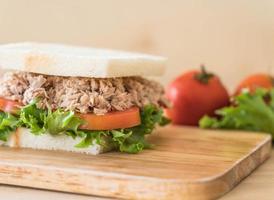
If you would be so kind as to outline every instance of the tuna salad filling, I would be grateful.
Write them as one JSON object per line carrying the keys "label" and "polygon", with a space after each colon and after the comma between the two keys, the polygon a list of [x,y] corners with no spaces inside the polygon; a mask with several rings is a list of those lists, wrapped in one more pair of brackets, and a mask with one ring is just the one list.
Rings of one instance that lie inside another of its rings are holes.
{"label": "tuna salad filling", "polygon": [[41,99],[38,104],[38,107],[45,109],[48,105],[53,109],[61,108],[65,110],[69,110],[81,113],[93,113],[97,115],[102,115],[112,111],[123,111],[135,106],[142,108],[147,105],[153,105],[157,107],[167,107],[168,103],[164,96],[164,89],[159,83],[139,77],[105,78],[92,78],[70,77],[51,76],[25,72],[5,72],[0,82],[0,97],[18,102],[24,105],[27,105],[35,99]]}

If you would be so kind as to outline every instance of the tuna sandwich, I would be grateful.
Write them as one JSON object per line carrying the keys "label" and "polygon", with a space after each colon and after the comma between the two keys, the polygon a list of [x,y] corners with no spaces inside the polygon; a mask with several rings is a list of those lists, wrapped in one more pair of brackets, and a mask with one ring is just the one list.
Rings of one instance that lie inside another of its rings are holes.
{"label": "tuna sandwich", "polygon": [[144,78],[144,76],[158,76],[163,74],[166,62],[165,58],[154,56],[110,50],[52,44],[30,43],[0,45],[0,66],[3,71],[0,81],[0,145],[16,147],[51,150],[61,150],[97,154],[112,150],[130,153],[137,153],[145,148],[149,148],[150,144],[146,140],[146,136],[152,133],[155,127],[167,124],[169,120],[163,116],[162,109],[169,106],[164,96],[164,89],[158,82]]}

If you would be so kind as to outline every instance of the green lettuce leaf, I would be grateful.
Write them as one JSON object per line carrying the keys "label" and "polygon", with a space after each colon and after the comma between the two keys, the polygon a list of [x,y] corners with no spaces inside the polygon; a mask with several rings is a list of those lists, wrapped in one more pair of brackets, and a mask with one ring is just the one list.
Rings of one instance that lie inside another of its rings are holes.
{"label": "green lettuce leaf", "polygon": [[235,96],[234,105],[217,110],[216,113],[218,117],[213,117],[205,116],[200,120],[199,124],[201,128],[228,129],[235,129],[255,131],[266,132],[272,134],[274,137],[274,89],[269,90],[261,89],[257,89],[255,93],[251,94],[247,92],[243,93],[236,97]]}
{"label": "green lettuce leaf", "polygon": [[45,119],[45,127],[48,132],[53,135],[61,134],[68,131],[71,132],[76,133],[78,129],[79,126],[85,122],[79,118],[75,115],[73,111],[63,111],[59,109],[53,112],[48,112],[47,116]]}
{"label": "green lettuce leaf", "polygon": [[46,132],[45,123],[45,121],[47,117],[47,112],[44,110],[38,108],[37,105],[36,106],[38,100],[35,100],[30,103],[30,104],[23,107],[21,109],[19,113],[19,125],[30,129],[31,133],[35,134],[36,135],[42,134]]}
{"label": "green lettuce leaf", "polygon": [[79,137],[79,132],[81,133],[81,137],[85,138],[78,144],[74,146],[76,147],[79,148],[86,148],[95,143],[102,145],[105,145],[104,140],[105,139],[104,136],[107,136],[107,131],[78,131],[78,135]]}
{"label": "green lettuce leaf", "polygon": [[21,126],[29,128],[32,133],[38,135],[47,132],[53,135],[62,134],[68,132],[72,134],[77,135],[76,133],[78,129],[79,126],[85,122],[79,118],[71,111],[66,111],[59,109],[53,112],[50,108],[48,110],[44,110],[37,107],[37,100],[35,100],[28,105],[21,108],[19,122]]}
{"label": "green lettuce leaf", "polygon": [[17,127],[18,123],[18,119],[14,116],[8,113],[0,112],[0,140],[5,141],[7,141],[11,133],[14,132]]}

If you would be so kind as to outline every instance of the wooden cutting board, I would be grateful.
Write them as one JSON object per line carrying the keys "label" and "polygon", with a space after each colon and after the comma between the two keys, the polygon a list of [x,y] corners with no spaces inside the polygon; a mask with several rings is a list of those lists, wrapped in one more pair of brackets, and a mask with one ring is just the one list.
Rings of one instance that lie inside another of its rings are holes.
{"label": "wooden cutting board", "polygon": [[86,155],[64,152],[38,151],[23,149],[0,148],[0,183],[69,192],[112,197],[132,199],[210,199],[219,197],[230,190],[270,156],[271,146],[271,136],[264,134],[260,134],[232,131],[215,131],[193,128],[169,126],[158,130],[150,139],[155,145],[155,150],[146,150],[139,154],[108,153],[97,156]]}

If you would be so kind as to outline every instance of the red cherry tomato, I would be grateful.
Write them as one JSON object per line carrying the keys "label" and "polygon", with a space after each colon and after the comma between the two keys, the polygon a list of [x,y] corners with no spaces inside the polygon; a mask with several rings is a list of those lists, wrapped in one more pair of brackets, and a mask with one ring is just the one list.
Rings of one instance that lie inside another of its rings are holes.
{"label": "red cherry tomato", "polygon": [[251,93],[255,92],[256,89],[261,87],[262,88],[270,89],[273,87],[274,83],[273,79],[270,75],[266,74],[254,74],[249,76],[240,83],[236,89],[234,94],[235,96],[240,94],[241,93],[243,89],[249,89]]}
{"label": "red cherry tomato", "polygon": [[212,74],[206,72],[203,66],[201,71],[196,70],[190,71],[180,76],[176,79],[168,86],[166,91],[167,97],[172,103],[172,107],[166,110],[166,113],[171,119],[174,124],[189,125],[197,125],[201,117],[205,115],[214,115],[214,111],[219,108],[229,105],[229,96],[227,91],[223,85],[218,77]]}

